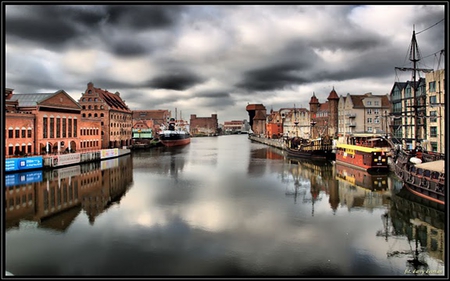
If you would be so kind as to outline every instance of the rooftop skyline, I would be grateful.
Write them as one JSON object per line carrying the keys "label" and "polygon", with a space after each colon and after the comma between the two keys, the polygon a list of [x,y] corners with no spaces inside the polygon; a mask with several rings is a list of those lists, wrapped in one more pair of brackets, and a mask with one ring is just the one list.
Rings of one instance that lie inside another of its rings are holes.
{"label": "rooftop skyline", "polygon": [[338,95],[371,93],[378,95],[388,94],[395,82],[412,80],[411,72],[396,72],[394,67],[410,67],[409,50],[413,29],[415,29],[421,57],[419,67],[437,69],[446,67],[440,53],[444,48],[446,38],[444,32],[445,5],[216,5],[205,5],[33,5],[5,5],[5,87],[13,88],[17,94],[26,93],[65,91],[78,101],[89,82],[113,93],[118,92],[131,110],[168,109],[174,114],[176,107],[186,120],[192,113],[202,118],[217,114],[220,122],[249,119],[245,108],[248,103],[265,104],[266,110],[297,107],[309,108],[309,101],[313,92],[322,104],[334,87]]}

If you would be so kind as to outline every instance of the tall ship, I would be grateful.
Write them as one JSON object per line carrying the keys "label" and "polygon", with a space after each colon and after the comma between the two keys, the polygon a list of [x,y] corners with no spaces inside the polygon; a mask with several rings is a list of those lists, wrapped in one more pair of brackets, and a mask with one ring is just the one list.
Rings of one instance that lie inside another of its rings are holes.
{"label": "tall ship", "polygon": [[162,130],[159,134],[159,137],[160,141],[164,146],[169,147],[186,145],[190,143],[190,135],[188,131],[182,128],[177,128],[176,124],[177,122],[175,118],[171,117],[169,120],[167,129]]}
{"label": "tall ship", "polygon": [[325,136],[314,139],[307,139],[296,137],[286,139],[285,144],[286,144],[285,149],[287,152],[288,156],[295,158],[302,158],[316,160],[334,160],[335,156],[333,152],[333,139],[329,136]]}
{"label": "tall ship", "polygon": [[[310,138],[306,139],[298,136],[298,126],[297,111],[294,104],[295,132],[295,136],[288,138],[284,138],[285,148],[288,156],[292,158],[301,158],[313,160],[335,160],[335,154],[333,151],[333,138],[323,132],[319,133],[319,137],[315,138]],[[313,124],[310,125],[313,127]]]}
{"label": "tall ship", "polygon": [[422,113],[426,105],[425,100],[417,96],[416,71],[431,72],[433,69],[418,69],[417,64],[420,58],[415,31],[413,31],[410,53],[410,59],[413,63],[413,68],[397,68],[401,70],[412,70],[413,74],[413,105],[410,106],[413,108],[413,116],[411,116],[414,120],[413,124],[415,145],[413,149],[406,149],[403,147],[399,147],[395,150],[394,163],[394,170],[397,177],[401,179],[405,187],[411,192],[430,201],[445,205],[445,195],[446,191],[445,178],[445,154],[429,151],[422,147],[420,143],[426,143],[426,139],[420,138],[419,130],[419,126],[421,126],[419,110]]}
{"label": "tall ship", "polygon": [[347,135],[341,141],[336,144],[336,163],[349,166],[350,167],[363,170],[369,172],[388,172],[389,170],[388,157],[391,152],[392,147],[386,138],[382,135],[362,133],[360,134]]}

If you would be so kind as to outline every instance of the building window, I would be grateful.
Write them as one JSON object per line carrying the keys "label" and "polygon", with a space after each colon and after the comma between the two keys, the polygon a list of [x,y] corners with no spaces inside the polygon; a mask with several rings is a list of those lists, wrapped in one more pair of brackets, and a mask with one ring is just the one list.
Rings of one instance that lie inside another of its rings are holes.
{"label": "building window", "polygon": [[9,129],[8,136],[9,138],[13,138],[13,129]]}
{"label": "building window", "polygon": [[32,146],[30,145],[28,145],[28,148],[27,153],[31,154],[32,152]]}
{"label": "building window", "polygon": [[27,131],[27,137],[30,138],[32,137],[32,131],[33,130],[29,129]]}
{"label": "building window", "polygon": [[437,112],[435,111],[430,111],[430,122],[437,122]]}
{"label": "building window", "polygon": [[379,106],[379,101],[375,101],[374,104],[375,106]]}
{"label": "building window", "polygon": [[429,83],[429,90],[430,94],[432,92],[436,92],[436,82],[434,81],[430,82]]}
{"label": "building window", "polygon": [[368,132],[372,132],[373,130],[373,128],[372,127],[368,127],[367,130]]}
{"label": "building window", "polygon": [[61,120],[62,119],[58,118],[56,120],[56,137],[59,138],[61,137]]}
{"label": "building window", "polygon": [[405,98],[410,98],[411,96],[411,88],[412,87],[408,86],[405,91]]}
{"label": "building window", "polygon": [[68,119],[68,136],[69,138],[72,137],[72,119]]}
{"label": "building window", "polygon": [[367,101],[367,105],[372,105],[372,102],[371,101]]}
{"label": "building window", "polygon": [[437,142],[430,142],[432,148],[432,152],[437,152],[438,145]]}
{"label": "building window", "polygon": [[47,138],[48,136],[48,121],[47,117],[43,117],[43,138]]}
{"label": "building window", "polygon": [[17,129],[15,131],[15,138],[20,138],[20,131],[21,130]]}
{"label": "building window", "polygon": [[14,154],[13,151],[13,146],[9,146],[8,151],[8,155],[13,155]]}
{"label": "building window", "polygon": [[367,118],[367,123],[372,123],[372,118]]}
{"label": "building window", "polygon": [[372,114],[372,109],[367,109],[367,114],[370,115]]}
{"label": "building window", "polygon": [[50,118],[50,125],[49,123],[50,127],[50,138],[54,138],[54,118]]}
{"label": "building window", "polygon": [[430,128],[430,137],[437,137],[437,127],[433,126],[431,127]]}
{"label": "building window", "polygon": [[74,126],[73,137],[77,137],[77,119],[75,119],[73,120]]}
{"label": "building window", "polygon": [[23,129],[22,128],[21,135],[22,138],[26,138],[26,131],[27,130]]}
{"label": "building window", "polygon": [[66,123],[66,119],[65,117],[62,121],[62,137],[65,138],[66,138],[66,128],[67,130]]}

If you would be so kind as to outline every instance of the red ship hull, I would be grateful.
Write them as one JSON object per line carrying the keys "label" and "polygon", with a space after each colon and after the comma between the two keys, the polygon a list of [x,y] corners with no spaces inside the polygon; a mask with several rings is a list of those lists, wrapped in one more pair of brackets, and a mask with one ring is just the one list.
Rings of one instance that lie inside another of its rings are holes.
{"label": "red ship hull", "polygon": [[170,140],[172,139],[166,140],[161,140],[161,142],[164,146],[168,147],[179,146],[186,145],[190,143],[190,138],[184,138],[186,139],[182,139]]}

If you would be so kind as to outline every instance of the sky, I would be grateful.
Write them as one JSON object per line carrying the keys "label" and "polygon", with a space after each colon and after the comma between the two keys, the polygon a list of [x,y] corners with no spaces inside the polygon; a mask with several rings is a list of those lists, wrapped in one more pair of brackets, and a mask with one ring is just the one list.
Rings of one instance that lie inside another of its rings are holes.
{"label": "sky", "polygon": [[12,88],[16,94],[65,91],[78,101],[89,83],[113,93],[118,92],[131,110],[166,109],[188,121],[192,113],[200,117],[208,117],[216,113],[220,123],[233,120],[249,120],[246,104],[263,104],[268,111],[296,107],[309,108],[309,102],[313,92],[322,104],[334,88],[338,95],[371,93],[375,95],[389,94],[395,82],[412,80],[412,71],[395,71],[395,67],[413,67],[408,55],[414,28],[421,57],[419,68],[442,69],[446,58],[440,54],[446,43],[445,29],[448,23],[444,5],[291,5],[272,4],[268,5],[214,5],[214,1],[207,4],[165,5],[150,2],[142,5],[4,5],[3,31],[5,40],[4,87]]}

